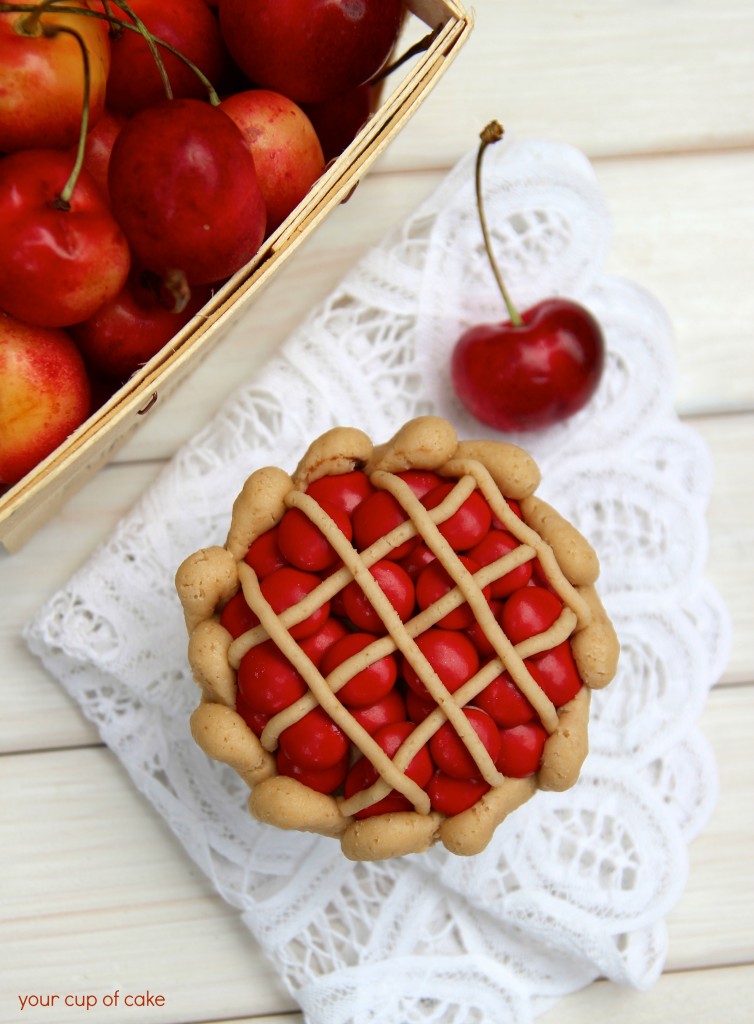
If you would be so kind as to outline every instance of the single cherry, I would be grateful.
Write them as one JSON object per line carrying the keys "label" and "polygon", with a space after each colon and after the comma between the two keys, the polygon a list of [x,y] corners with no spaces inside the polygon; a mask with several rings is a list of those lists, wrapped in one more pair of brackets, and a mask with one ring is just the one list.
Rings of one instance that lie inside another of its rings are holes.
{"label": "single cherry", "polygon": [[236,62],[255,84],[281,92],[298,102],[317,103],[358,87],[372,78],[385,64],[398,34],[404,13],[403,0],[219,0],[220,27],[227,45]]}
{"label": "single cherry", "polygon": [[482,423],[502,431],[532,430],[546,427],[566,419],[584,407],[596,390],[604,370],[605,344],[600,325],[591,313],[578,303],[564,298],[545,299],[520,315],[513,305],[493,256],[481,198],[481,163],[487,146],[502,139],[503,129],[497,122],[492,122],[482,132],[476,167],[477,204],[485,246],[510,319],[503,323],[476,325],[467,330],[455,345],[451,360],[451,379],[458,398],[469,412]]}
{"label": "single cherry", "polygon": [[234,274],[257,253],[266,232],[266,213],[251,154],[239,129],[223,111],[205,101],[193,99],[167,100],[139,112],[123,126],[114,143],[107,174],[113,212],[137,257],[147,268],[160,275],[181,270],[190,284],[211,284]]}

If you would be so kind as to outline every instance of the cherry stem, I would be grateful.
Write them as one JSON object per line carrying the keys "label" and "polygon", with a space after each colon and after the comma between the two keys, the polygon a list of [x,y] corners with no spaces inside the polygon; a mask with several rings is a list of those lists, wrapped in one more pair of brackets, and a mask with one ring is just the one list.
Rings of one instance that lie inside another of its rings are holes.
{"label": "cherry stem", "polygon": [[374,85],[380,82],[386,78],[406,62],[415,56],[428,50],[443,28],[443,24],[439,24],[438,26],[415,43],[393,62],[385,67],[370,80],[369,84]]}
{"label": "cherry stem", "polygon": [[84,163],[85,153],[85,147],[89,121],[90,67],[89,58],[85,42],[79,33],[67,26],[42,24],[42,35],[46,38],[54,38],[61,33],[70,35],[75,38],[81,51],[83,63],[83,96],[81,121],[76,156],[72,170],[66,183],[54,202],[55,208],[66,212],[70,210],[70,201]]}
{"label": "cherry stem", "polygon": [[480,134],[481,141],[477,152],[475,178],[477,208],[486,252],[494,275],[505,304],[511,324],[515,327],[523,327],[523,321],[511,299],[502,277],[499,267],[494,256],[487,226],[482,197],[482,188],[481,173],[484,154],[488,146],[501,140],[504,135],[504,128],[496,121],[491,121]]}
{"label": "cherry stem", "polygon": [[[102,0],[105,11],[100,12],[92,9],[68,7],[60,0],[41,0],[34,5],[0,3],[0,13],[25,13],[29,15],[29,19],[24,19],[24,35],[38,35],[39,31],[28,31],[25,26],[28,20],[38,21],[47,7],[52,12],[62,14],[73,14],[107,21],[112,35],[120,34],[124,29],[141,34],[153,57],[164,88],[167,100],[173,98],[172,88],[159,49],[166,50],[187,65],[200,81],[207,92],[209,101],[214,107],[220,104],[220,98],[212,84],[203,72],[187,57],[171,44],[153,34],[131,9],[125,0]],[[132,23],[116,17],[109,10],[112,5],[119,8],[132,19]]]}

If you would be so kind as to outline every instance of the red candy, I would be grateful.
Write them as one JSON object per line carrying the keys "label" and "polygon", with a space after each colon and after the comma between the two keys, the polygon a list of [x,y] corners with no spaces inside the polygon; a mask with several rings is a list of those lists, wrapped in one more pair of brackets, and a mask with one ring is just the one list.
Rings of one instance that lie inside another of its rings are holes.
{"label": "red candy", "polygon": [[[479,768],[465,744],[459,736],[451,722],[447,720],[433,736],[430,742],[430,751],[433,761],[442,772],[455,778],[468,779],[478,776],[480,772]],[[462,709],[464,715],[472,726],[494,763],[500,752],[501,743],[499,730],[490,716],[477,707],[469,706]]]}
{"label": "red candy", "polygon": [[[455,551],[465,551],[479,543],[489,530],[492,518],[491,509],[479,491],[474,491],[449,518],[438,524],[438,530]],[[456,483],[450,481],[440,484],[425,494],[421,500],[426,509],[431,510],[440,505],[454,489]]]}
{"label": "red candy", "polygon": [[[361,707],[372,704],[386,696],[391,690],[397,678],[397,664],[394,655],[387,655],[374,662],[351,677],[345,685],[337,691],[340,699],[346,707]],[[323,675],[327,676],[348,659],[356,655],[374,642],[374,636],[366,633],[352,633],[345,636],[329,647],[322,658],[321,669]]]}
{"label": "red candy", "polygon": [[347,755],[333,765],[319,770],[303,768],[290,759],[281,747],[276,754],[276,762],[278,773],[296,779],[303,784],[318,792],[330,794],[338,789],[345,779],[348,769],[348,759]]}
{"label": "red candy", "polygon": [[[279,614],[300,602],[322,582],[317,575],[286,566],[272,573],[261,582],[260,587],[263,596],[275,612]],[[303,620],[290,628],[291,636],[298,640],[315,633],[324,624],[329,614],[329,602],[324,604]]]}
{"label": "red candy", "polygon": [[241,660],[237,676],[239,694],[245,706],[252,712],[273,715],[283,710],[300,698],[308,691],[305,681],[294,667],[271,640],[267,640],[248,651]]}
{"label": "red candy", "polygon": [[[345,783],[345,794],[347,798],[371,786],[379,777],[378,771],[366,757],[362,757],[354,763],[347,776]],[[395,754],[415,728],[412,723],[402,722],[383,727],[374,734],[374,739],[389,757],[393,758]],[[378,802],[356,813],[355,817],[361,819],[390,811],[411,810],[412,806],[408,798],[393,790]],[[431,778],[434,770],[428,749],[424,745],[413,758],[406,769],[405,775],[424,788]]]}
{"label": "red candy", "polygon": [[[475,674],[479,666],[479,657],[473,644],[462,632],[431,628],[416,638],[416,645],[437,674],[447,690],[452,694],[456,690]],[[404,657],[402,673],[410,688],[423,700],[431,699],[431,695],[408,661]]]}
{"label": "red candy", "polygon": [[348,473],[332,476],[324,476],[312,482],[308,487],[306,493],[323,505],[326,502],[341,509],[350,516],[356,507],[369,496],[376,491],[366,474],[361,471],[353,471]]}
{"label": "red candy", "polygon": [[437,770],[427,786],[427,792],[429,796],[432,809],[437,812],[447,816],[458,814],[472,806],[491,788],[489,784],[480,778],[458,779]]}
{"label": "red candy", "polygon": [[394,688],[384,697],[372,704],[365,706],[351,709],[352,716],[368,733],[372,735],[384,726],[407,720],[406,714],[406,703],[400,692]]}
{"label": "red candy", "polygon": [[548,735],[545,729],[537,722],[531,722],[500,731],[500,751],[496,763],[499,770],[505,775],[511,777],[527,777],[535,773],[540,766],[543,749]]}
{"label": "red candy", "polygon": [[517,644],[548,629],[559,617],[563,606],[561,600],[550,591],[539,587],[528,587],[514,592],[503,604],[499,621],[504,631],[513,644]]}
{"label": "red candy", "polygon": [[255,572],[260,579],[268,575],[274,571],[285,566],[287,562],[279,550],[278,541],[278,526],[258,536],[252,543],[245,557],[245,561]]}
{"label": "red candy", "polygon": [[[434,560],[421,571],[416,582],[416,599],[420,609],[425,609],[439,600],[456,585],[448,572],[438,560]],[[436,624],[442,628],[456,630],[468,629],[476,620],[472,610],[468,603],[464,602],[443,616]],[[481,566],[467,557],[460,556],[459,560],[472,576]],[[481,591],[487,599],[490,595],[490,587],[486,587]]]}
{"label": "red candy", "polygon": [[[395,562],[386,559],[375,563],[369,571],[402,621],[406,621],[411,615],[414,609],[414,585],[405,570]],[[353,579],[343,590],[343,610],[354,626],[363,631],[379,634],[387,632],[384,623],[357,581]]]}
{"label": "red candy", "polygon": [[[479,543],[469,550],[468,556],[481,566],[487,566],[508,554],[519,546],[519,542],[513,535],[506,531],[492,528]],[[531,561],[527,561],[491,583],[491,596],[496,599],[501,599],[510,595],[514,590],[527,585],[532,576],[532,566]]]}
{"label": "red candy", "polygon": [[[354,539],[359,550],[364,550],[407,520],[408,516],[395,497],[385,491],[377,491],[356,507],[352,518]],[[385,558],[398,560],[406,556],[417,542],[413,537],[386,553]]]}
{"label": "red candy", "polygon": [[280,747],[291,761],[303,769],[321,770],[332,767],[348,755],[349,742],[345,734],[329,717],[321,707],[316,707],[282,732],[279,738]]}
{"label": "red candy", "polygon": [[488,713],[498,726],[507,728],[530,722],[535,716],[535,711],[527,699],[513,682],[506,671],[492,681],[486,688],[479,693],[475,699],[477,705]]}
{"label": "red candy", "polygon": [[[278,547],[283,556],[291,565],[306,571],[315,572],[330,568],[338,561],[338,555],[324,535],[302,510],[297,508],[290,508],[284,513],[278,528]],[[350,541],[352,536],[351,523],[346,511],[326,501],[321,501],[320,506],[333,521],[341,533]]]}
{"label": "red candy", "polygon": [[259,620],[257,616],[247,604],[242,591],[238,591],[228,602],[223,609],[220,618],[220,623],[231,635],[234,639],[259,624]]}
{"label": "red candy", "polygon": [[534,656],[527,660],[527,665],[532,676],[555,706],[559,707],[571,700],[577,693],[582,685],[569,643],[565,641],[550,650]]}

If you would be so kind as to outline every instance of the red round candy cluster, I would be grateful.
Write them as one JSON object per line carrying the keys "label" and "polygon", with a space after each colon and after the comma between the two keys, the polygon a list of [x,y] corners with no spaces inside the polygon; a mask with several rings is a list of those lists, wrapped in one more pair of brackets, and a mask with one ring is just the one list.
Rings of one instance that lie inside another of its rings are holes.
{"label": "red round candy cluster", "polygon": [[[395,648],[349,677],[336,691],[338,700],[390,758],[437,705],[407,658]],[[276,526],[253,541],[244,560],[258,576],[263,597],[278,614],[301,600],[343,564],[335,550],[304,512],[291,506]],[[353,750],[344,730],[318,705],[281,731],[276,754],[278,773],[292,777],[319,792],[350,797],[375,784],[379,771],[363,753]],[[533,706],[504,670],[461,710],[499,771],[508,777],[526,777],[538,771],[547,734]],[[353,581],[289,630],[302,650],[325,678],[389,631],[357,581]],[[307,490],[356,550],[363,551],[405,521],[407,513],[390,492],[376,489],[364,472],[357,471],[315,480]],[[472,806],[490,787],[453,725],[447,719],[408,764],[405,774],[428,793],[433,810],[450,817]],[[399,544],[369,570],[402,622],[407,623],[456,586],[449,574],[420,535]],[[307,682],[269,638],[246,651],[238,669],[237,710],[259,737],[270,719],[309,693]],[[481,593],[509,641],[515,645],[547,630],[559,617],[564,606],[533,558],[484,587]],[[451,695],[497,655],[465,601],[414,638],[417,646]],[[437,526],[471,574],[514,550],[521,542],[496,518],[482,494],[475,489],[451,517]],[[571,700],[582,686],[568,640],[524,660],[532,677],[556,709]],[[443,502],[457,483],[432,472],[412,470],[397,474],[429,511]],[[221,623],[235,639],[260,622],[240,592],[222,610]],[[355,814],[359,818],[413,807],[405,795],[393,791]],[[511,500],[510,507],[520,519],[520,508]]]}

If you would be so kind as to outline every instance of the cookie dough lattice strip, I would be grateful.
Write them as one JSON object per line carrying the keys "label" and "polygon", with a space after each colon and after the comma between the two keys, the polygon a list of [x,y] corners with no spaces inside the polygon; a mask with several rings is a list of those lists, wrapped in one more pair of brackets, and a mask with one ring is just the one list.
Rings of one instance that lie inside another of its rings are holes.
{"label": "cookie dough lattice strip", "polygon": [[543,571],[559,597],[577,616],[579,629],[588,624],[592,616],[589,606],[562,571],[552,547],[534,530],[514,513],[486,466],[474,459],[452,459],[439,470],[442,474],[452,476],[463,473],[473,476],[480,491],[499,520],[520,542],[528,544],[534,548]]}
{"label": "cookie dough lattice strip", "polygon": [[[376,485],[388,489],[411,517],[424,541],[437,557],[464,595],[476,619],[516,684],[533,706],[546,730],[551,734],[557,727],[558,718],[556,708],[530,673],[509,639],[501,628],[473,576],[463,565],[452,547],[440,532],[438,526],[407,484],[398,477],[391,474],[375,473],[372,478]],[[477,476],[468,474],[458,482],[467,482],[466,491],[470,494],[477,486]],[[465,466],[478,466],[471,460],[464,460]],[[500,499],[500,493],[491,477],[488,477]]]}
{"label": "cookie dough lattice strip", "polygon": [[[253,606],[269,637],[300,673],[323,709],[357,747],[364,751],[383,777],[389,781],[391,787],[402,793],[420,813],[429,813],[429,800],[425,791],[394,766],[392,761],[367,732],[348,712],[330,689],[325,680],[282,623],[279,617],[262,595],[256,573],[246,563],[240,563],[239,574],[245,592],[253,601]],[[266,728],[261,735],[261,745],[268,750],[275,748],[277,736],[272,744]],[[291,723],[285,721],[286,710],[274,718],[283,720],[281,730]]]}
{"label": "cookie dough lattice strip", "polygon": [[[302,621],[333,597],[351,581],[353,575],[345,565],[324,580],[300,602],[290,607],[280,614],[280,619],[287,629]],[[361,562],[368,569],[400,544],[417,535],[413,523],[405,521],[361,552]],[[318,503],[300,491],[292,490],[286,497],[285,502],[288,507],[299,507],[324,534],[331,543],[340,532]],[[229,659],[233,668],[237,670],[243,657],[248,651],[268,638],[265,628],[260,625],[235,638],[229,649]],[[465,498],[462,494],[453,492],[429,514],[439,519],[447,517],[455,512]]]}

